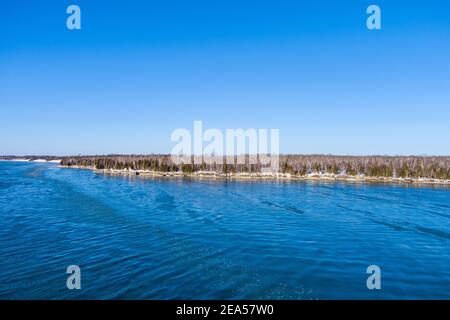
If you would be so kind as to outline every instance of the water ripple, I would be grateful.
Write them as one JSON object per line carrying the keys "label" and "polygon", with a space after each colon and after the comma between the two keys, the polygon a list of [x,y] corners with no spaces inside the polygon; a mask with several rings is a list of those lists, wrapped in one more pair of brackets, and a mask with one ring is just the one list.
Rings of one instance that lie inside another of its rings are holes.
{"label": "water ripple", "polygon": [[[407,187],[378,184],[371,185],[311,182],[241,182],[106,176],[83,170],[61,169],[49,164],[2,162],[0,168],[0,298],[9,299],[191,299],[321,299],[345,298],[369,299],[375,297],[365,286],[367,265],[378,264],[383,269],[384,288],[376,298],[450,298],[450,253],[448,249],[450,244],[450,192],[448,188]],[[67,290],[65,269],[73,263],[82,268],[82,290]]]}

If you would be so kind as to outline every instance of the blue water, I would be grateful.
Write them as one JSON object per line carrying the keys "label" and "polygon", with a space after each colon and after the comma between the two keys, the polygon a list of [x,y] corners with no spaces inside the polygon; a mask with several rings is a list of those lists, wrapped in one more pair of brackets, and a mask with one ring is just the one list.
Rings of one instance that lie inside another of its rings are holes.
{"label": "blue water", "polygon": [[[395,185],[295,182],[235,182],[180,179],[156,179],[99,175],[87,170],[61,169],[51,164],[8,162],[0,162],[0,298],[5,299],[324,299],[379,299],[450,298],[450,189],[443,187],[408,187]],[[66,286],[66,267],[77,264],[81,269],[81,290],[68,290]],[[381,267],[381,290],[368,290],[366,267],[373,264]]]}

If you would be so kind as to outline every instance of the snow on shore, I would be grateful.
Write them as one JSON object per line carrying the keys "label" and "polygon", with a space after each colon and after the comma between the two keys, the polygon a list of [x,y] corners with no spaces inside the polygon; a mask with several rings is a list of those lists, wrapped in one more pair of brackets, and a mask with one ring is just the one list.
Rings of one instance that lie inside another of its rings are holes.
{"label": "snow on shore", "polygon": [[30,159],[19,158],[15,159],[0,159],[0,161],[4,161],[21,162],[30,162],[47,163],[58,163],[58,164],[62,161],[59,159],[52,160],[38,159]]}
{"label": "snow on shore", "polygon": [[29,160],[32,162],[47,163],[58,163],[58,164],[62,161],[57,159],[55,160],[50,160],[40,159],[36,159],[34,160]]}
{"label": "snow on shore", "polygon": [[425,184],[429,184],[450,185],[450,180],[445,180],[430,178],[414,178],[366,176],[362,175],[349,175],[326,173],[317,172],[305,175],[294,175],[287,173],[221,173],[210,171],[199,171],[191,173],[184,173],[180,171],[176,172],[164,172],[145,170],[134,170],[129,168],[125,169],[97,169],[91,166],[59,166],[62,168],[87,169],[98,173],[122,175],[134,175],[154,177],[186,177],[209,178],[216,179],[216,178],[240,180],[252,179],[263,180],[289,180],[312,181],[341,181],[365,183],[374,183]]}

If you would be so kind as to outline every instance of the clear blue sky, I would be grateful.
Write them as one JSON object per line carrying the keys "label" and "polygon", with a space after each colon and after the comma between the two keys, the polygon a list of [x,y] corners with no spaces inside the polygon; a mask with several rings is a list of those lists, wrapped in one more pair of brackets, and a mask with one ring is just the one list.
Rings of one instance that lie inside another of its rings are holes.
{"label": "clear blue sky", "polygon": [[[203,120],[205,128],[279,128],[283,153],[376,154],[431,154],[450,155],[450,3],[446,1],[308,1],[211,1],[180,0],[174,1],[97,1],[88,0],[58,1],[16,0],[2,3],[0,15],[0,154],[59,154],[150,153],[169,152],[174,144],[170,140],[170,133],[177,128],[192,128],[194,120]],[[382,9],[382,31],[371,31],[366,28],[366,7],[374,2]],[[66,7],[74,3],[81,7],[82,30],[69,31],[66,27]]]}

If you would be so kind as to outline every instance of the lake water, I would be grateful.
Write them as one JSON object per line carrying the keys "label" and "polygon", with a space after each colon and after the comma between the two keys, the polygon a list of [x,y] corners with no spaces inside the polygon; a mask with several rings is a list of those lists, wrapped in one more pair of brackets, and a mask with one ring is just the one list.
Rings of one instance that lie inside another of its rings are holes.
{"label": "lake water", "polygon": [[[53,164],[10,162],[0,162],[0,298],[7,299],[328,299],[450,298],[450,188],[367,184],[299,182],[237,182],[178,179],[156,179],[99,175],[87,170],[61,169]],[[68,290],[66,286],[66,267],[77,264],[81,269],[81,290]],[[381,290],[367,290],[368,265],[378,265],[381,269]]]}

